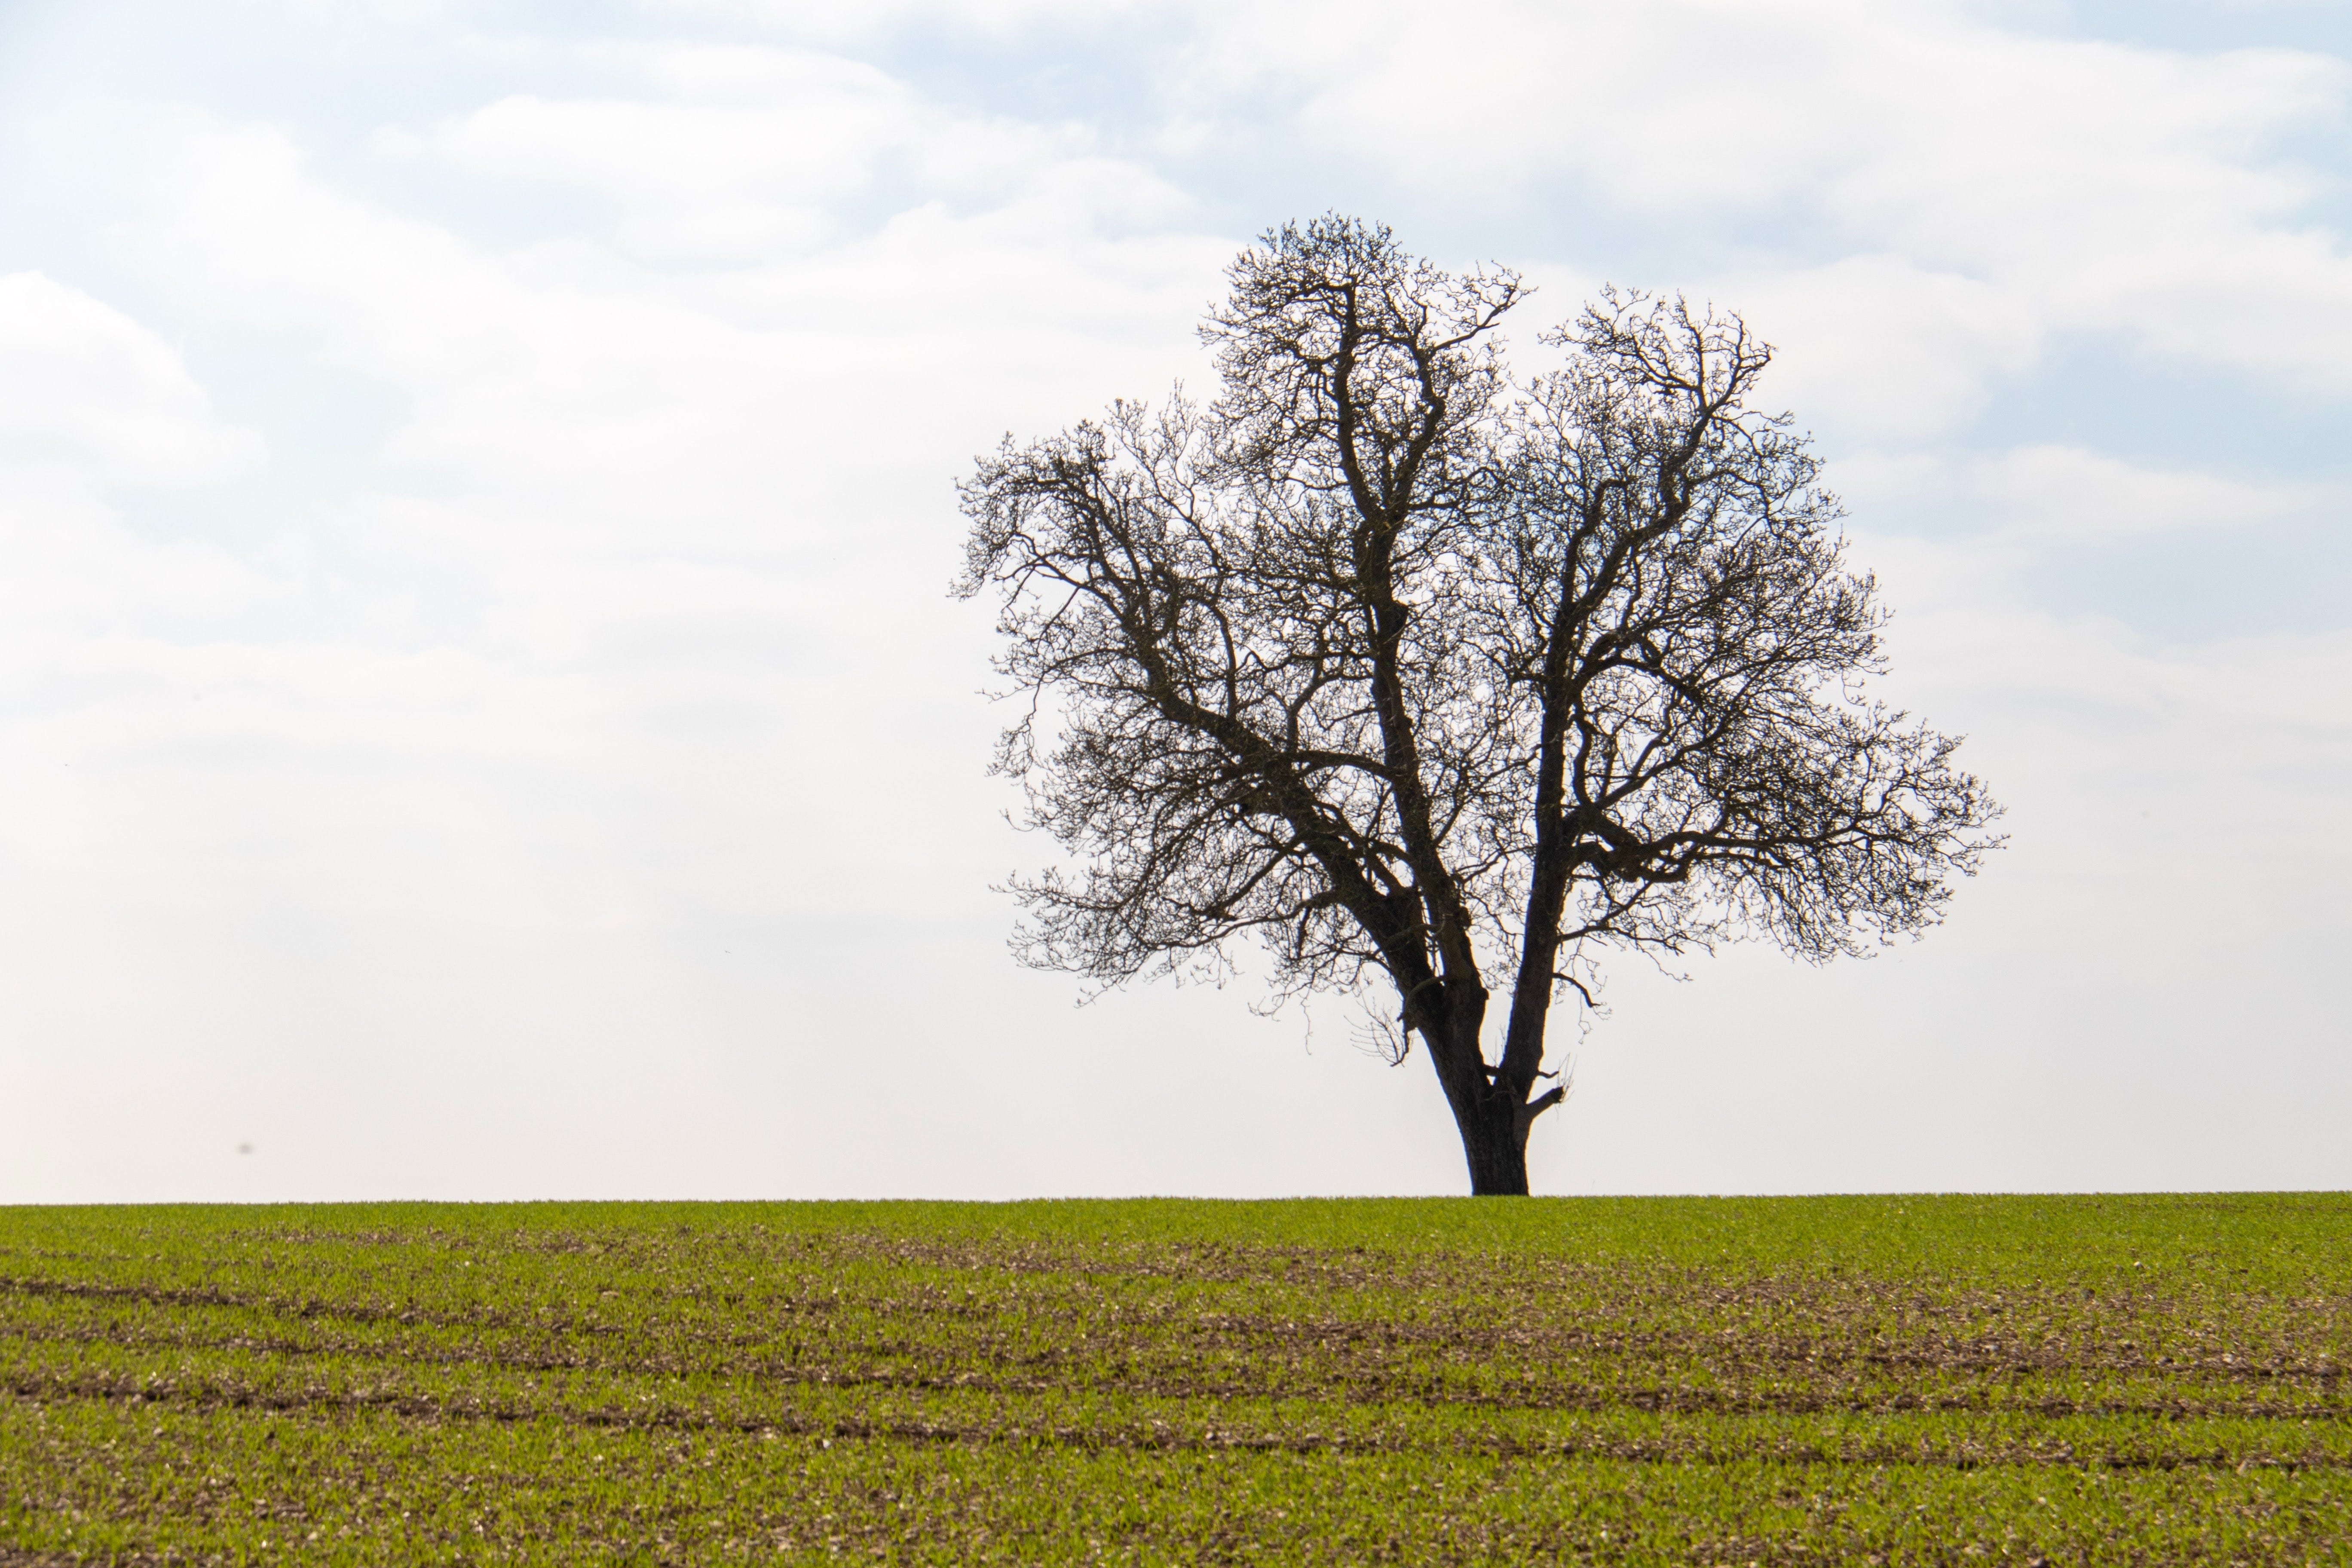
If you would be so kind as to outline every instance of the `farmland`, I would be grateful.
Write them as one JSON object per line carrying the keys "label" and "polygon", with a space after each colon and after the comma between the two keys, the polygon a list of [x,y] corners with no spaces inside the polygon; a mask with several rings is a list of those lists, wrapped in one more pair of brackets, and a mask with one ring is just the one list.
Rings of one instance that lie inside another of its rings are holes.
{"label": "farmland", "polygon": [[2210,1196],[661,1205],[368,1205],[0,1209],[0,1564],[890,1562],[2352,1563],[2352,1196]]}

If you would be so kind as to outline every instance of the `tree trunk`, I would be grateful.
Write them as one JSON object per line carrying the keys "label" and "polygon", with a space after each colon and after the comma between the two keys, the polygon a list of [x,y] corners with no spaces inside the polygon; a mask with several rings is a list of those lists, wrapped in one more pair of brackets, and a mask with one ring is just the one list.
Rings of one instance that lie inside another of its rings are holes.
{"label": "tree trunk", "polygon": [[[1533,1114],[1486,1065],[1479,1046],[1487,993],[1473,980],[1466,985],[1458,981],[1438,985],[1433,996],[1424,992],[1412,1024],[1421,1034],[1462,1138],[1474,1195],[1528,1195],[1528,1188],[1524,1150]],[[1418,993],[1401,984],[1409,998]]]}
{"label": "tree trunk", "polygon": [[1527,1130],[1533,1120],[1501,1089],[1478,1088],[1465,1093],[1451,1093],[1445,1098],[1454,1107],[1454,1124],[1463,1136],[1463,1157],[1470,1165],[1470,1196],[1527,1196]]}
{"label": "tree trunk", "polygon": [[1461,1133],[1474,1195],[1528,1195],[1528,1183],[1525,1154],[1526,1123],[1507,1094],[1496,1092],[1480,1097],[1475,1104],[1456,1109],[1457,1126]]}

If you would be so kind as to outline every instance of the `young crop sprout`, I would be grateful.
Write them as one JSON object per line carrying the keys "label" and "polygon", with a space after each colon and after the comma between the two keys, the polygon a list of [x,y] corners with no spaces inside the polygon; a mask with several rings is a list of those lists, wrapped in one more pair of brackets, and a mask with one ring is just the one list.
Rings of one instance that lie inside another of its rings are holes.
{"label": "young crop sprout", "polygon": [[1236,941],[1255,940],[1270,957],[1272,997],[1337,989],[1392,1017],[1395,1055],[1421,1039],[1458,1127],[1475,1194],[1525,1194],[1529,1126],[1565,1092],[1544,1062],[1554,1003],[1592,1004],[1598,959],[1610,950],[1676,955],[1756,935],[1817,963],[1936,924],[1955,876],[1975,871],[1997,808],[1946,737],[1862,695],[1860,679],[1884,668],[1874,581],[1844,568],[1838,505],[1791,420],[1752,403],[1772,353],[1737,316],[1614,289],[1550,335],[1566,365],[1532,382],[1514,379],[1496,334],[1529,292],[1507,269],[1449,273],[1402,251],[1385,228],[1335,216],[1271,232],[1230,267],[1231,294],[1202,327],[1222,377],[1213,402],[1122,403],[1052,437],[1005,444],[961,486],[971,529],[959,594],[999,598],[1007,693],[1024,699],[994,762],[1077,867],[1014,881],[1027,915],[1014,944],[1023,961],[1114,984],[1150,972],[1225,971]]}

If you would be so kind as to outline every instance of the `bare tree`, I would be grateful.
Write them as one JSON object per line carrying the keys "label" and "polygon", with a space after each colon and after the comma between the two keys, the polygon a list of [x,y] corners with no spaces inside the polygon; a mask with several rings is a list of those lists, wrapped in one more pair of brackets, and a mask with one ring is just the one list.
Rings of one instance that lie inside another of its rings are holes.
{"label": "bare tree", "polygon": [[[1874,582],[1843,568],[1838,507],[1790,420],[1749,406],[1771,353],[1735,317],[1613,289],[1553,336],[1567,367],[1527,384],[1512,380],[1494,335],[1528,290],[1507,270],[1451,275],[1400,251],[1386,229],[1335,216],[1271,233],[1231,266],[1232,296],[1202,326],[1223,377],[1214,403],[1115,404],[1102,418],[985,458],[961,489],[972,527],[959,595],[1001,596],[1002,672],[1027,702],[994,764],[1025,784],[1028,822],[1053,834],[1076,867],[1015,882],[1029,914],[1013,944],[1023,961],[1115,984],[1149,972],[1223,971],[1236,938],[1255,937],[1271,956],[1273,994],[1393,985],[1399,1054],[1420,1037],[1454,1116],[1476,1194],[1524,1194],[1529,1124],[1564,1092],[1543,1066],[1553,1003],[1588,989],[1602,949],[1676,954],[1756,934],[1817,962],[1936,924],[1953,875],[1974,872],[1995,807],[1946,738],[1862,696],[1859,680],[1883,668]],[[1508,1016],[1489,1031],[1489,976],[1508,976]]]}

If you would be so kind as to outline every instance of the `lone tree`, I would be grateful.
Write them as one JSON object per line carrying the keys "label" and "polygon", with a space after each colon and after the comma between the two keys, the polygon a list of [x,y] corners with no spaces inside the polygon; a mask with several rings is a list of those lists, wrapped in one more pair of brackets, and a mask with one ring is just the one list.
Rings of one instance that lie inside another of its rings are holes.
{"label": "lone tree", "polygon": [[[1223,379],[1215,402],[1115,403],[1102,418],[1023,446],[1010,438],[960,487],[972,527],[958,595],[1002,599],[1000,671],[1027,700],[994,765],[1025,784],[1028,823],[1050,830],[1077,867],[1014,882],[1029,915],[1013,942],[1024,962],[1115,984],[1149,972],[1222,971],[1236,939],[1256,937],[1271,955],[1274,994],[1393,984],[1398,1055],[1420,1037],[1456,1121],[1475,1194],[1525,1194],[1529,1125],[1565,1092],[1542,1064],[1554,1002],[1588,988],[1603,949],[1677,954],[1757,934],[1816,963],[1937,923],[1954,875],[1974,872],[1997,807],[1953,758],[1958,742],[1859,695],[1859,679],[1884,668],[1874,581],[1844,569],[1838,506],[1790,419],[1750,405],[1771,353],[1737,318],[1614,289],[1553,334],[1567,367],[1525,384],[1511,377],[1495,332],[1529,291],[1506,269],[1452,275],[1400,250],[1386,229],[1335,216],[1271,232],[1230,267],[1231,296],[1202,325]],[[1509,1008],[1489,1049],[1490,978],[1508,976]]]}

